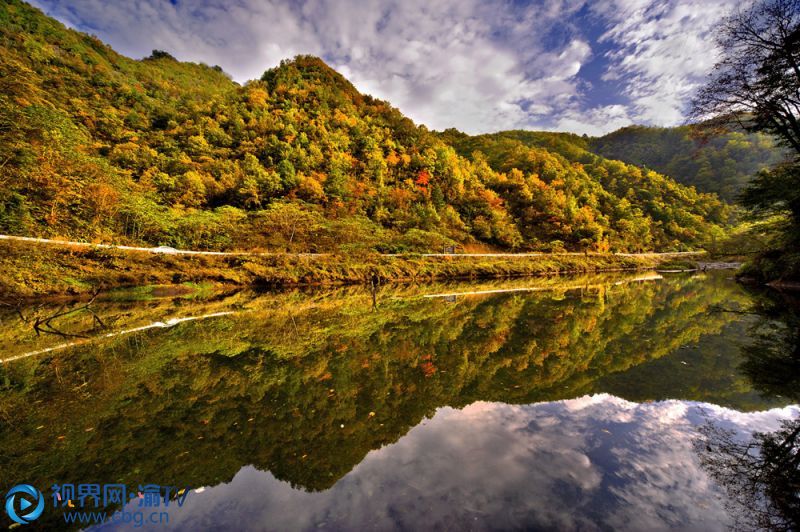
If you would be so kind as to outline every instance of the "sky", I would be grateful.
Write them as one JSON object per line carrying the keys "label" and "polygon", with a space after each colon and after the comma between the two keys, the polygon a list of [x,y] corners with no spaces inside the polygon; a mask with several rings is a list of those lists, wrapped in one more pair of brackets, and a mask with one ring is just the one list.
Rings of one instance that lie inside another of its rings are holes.
{"label": "sky", "polygon": [[776,431],[780,421],[800,414],[796,405],[746,414],[709,404],[674,401],[635,403],[604,394],[554,402],[523,405],[477,402],[460,409],[442,407],[394,442],[369,452],[350,472],[325,491],[307,492],[285,480],[247,465],[231,481],[191,492],[184,507],[169,506],[169,524],[183,530],[225,528],[234,514],[245,523],[268,523],[274,529],[315,529],[322,524],[331,529],[448,529],[641,530],[662,530],[670,527],[709,531],[733,529],[729,512],[740,508],[724,506],[725,497],[703,469],[693,443],[698,436],[697,427],[711,423],[744,438],[754,431]]}
{"label": "sky", "polygon": [[70,27],[96,35],[119,52],[134,58],[146,57],[154,49],[165,50],[180,60],[219,65],[239,83],[256,78],[282,60],[304,53],[319,56],[353,83],[360,91],[388,101],[416,122],[437,130],[453,127],[472,134],[509,129],[544,129],[599,135],[633,123],[668,127],[683,123],[692,94],[701,86],[717,59],[712,29],[725,14],[746,2],[739,0],[502,0],[33,0],[33,4]]}

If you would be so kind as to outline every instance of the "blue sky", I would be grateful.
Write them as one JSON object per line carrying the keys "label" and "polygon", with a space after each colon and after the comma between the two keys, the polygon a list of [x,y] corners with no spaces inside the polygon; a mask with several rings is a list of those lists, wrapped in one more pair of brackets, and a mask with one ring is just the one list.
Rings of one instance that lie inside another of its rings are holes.
{"label": "blue sky", "polygon": [[98,36],[120,52],[137,59],[162,48],[180,59],[219,65],[239,83],[256,78],[283,59],[302,53],[320,56],[354,83],[362,91],[387,100],[416,121],[434,129],[454,127],[473,134],[514,128],[559,130],[598,135],[629,124],[670,125],[682,124],[689,99],[715,63],[716,55],[711,30],[723,15],[744,2],[733,0],[537,0],[531,1],[431,0],[33,0],[34,5],[72,27]]}

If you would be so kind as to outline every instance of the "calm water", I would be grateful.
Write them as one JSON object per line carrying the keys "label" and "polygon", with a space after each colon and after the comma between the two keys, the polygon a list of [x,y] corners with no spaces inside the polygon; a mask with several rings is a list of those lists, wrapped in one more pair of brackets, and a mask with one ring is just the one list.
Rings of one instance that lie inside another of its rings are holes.
{"label": "calm water", "polygon": [[[51,485],[70,483],[126,484],[134,493],[143,484],[192,488],[179,507],[175,496],[165,509],[170,529],[301,530],[473,529],[644,530],[666,529],[713,530],[752,526],[752,515],[781,520],[793,507],[743,495],[722,474],[725,456],[751,440],[753,431],[776,433],[782,421],[800,418],[800,362],[794,301],[748,291],[729,280],[729,271],[710,274],[661,276],[649,274],[549,278],[487,283],[384,287],[374,294],[361,289],[232,295],[189,298],[118,293],[81,311],[81,304],[52,304],[0,310],[0,492],[23,482],[40,488],[47,502],[43,515],[29,527],[65,527],[63,508],[53,509]],[[134,514],[142,500],[136,497],[122,509]],[[134,521],[97,528],[136,528]]]}

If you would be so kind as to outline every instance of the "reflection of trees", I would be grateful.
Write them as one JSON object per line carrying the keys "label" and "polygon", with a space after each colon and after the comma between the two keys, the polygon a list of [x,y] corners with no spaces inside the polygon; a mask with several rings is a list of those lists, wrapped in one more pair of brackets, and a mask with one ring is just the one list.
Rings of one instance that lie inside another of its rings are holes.
{"label": "reflection of trees", "polygon": [[[784,420],[780,429],[773,432],[754,433],[751,438],[738,438],[735,431],[725,429],[711,422],[701,428],[702,437],[695,443],[702,463],[712,477],[724,487],[730,496],[730,509],[740,528],[774,530],[800,530],[800,418],[793,420]],[[741,369],[751,380],[755,388],[767,395],[782,395],[794,401],[800,397],[800,301],[785,295],[763,294],[757,300],[756,310],[760,317],[751,329],[751,341],[742,347],[746,359]]]}
{"label": "reflection of trees", "polygon": [[784,294],[768,296],[764,295],[758,301],[757,310],[762,317],[753,328],[751,333],[752,341],[742,348],[747,360],[742,364],[742,370],[752,381],[755,387],[766,394],[784,396],[796,401],[800,400],[800,300]]}
{"label": "reflection of trees", "polygon": [[774,530],[800,530],[800,419],[785,420],[778,431],[766,433],[754,433],[751,439],[742,440],[736,437],[735,431],[725,429],[710,422],[701,428],[702,437],[696,442],[702,464],[713,478],[725,488],[730,498],[728,506],[736,522],[736,528]]}
{"label": "reflection of trees", "polygon": [[[459,298],[455,303],[440,299],[385,299],[373,312],[369,293],[345,292],[333,298],[291,295],[237,302],[246,312],[144,334],[121,337],[0,367],[0,418],[15,421],[0,427],[0,486],[25,481],[41,486],[72,479],[210,485],[228,481],[246,463],[307,489],[327,489],[362,460],[366,453],[396,440],[441,405],[462,406],[481,399],[523,403],[569,397],[595,379],[668,354],[708,333],[716,333],[735,316],[708,312],[710,306],[742,296],[734,286],[695,276],[662,283],[598,286],[580,291],[531,294],[506,293],[485,297]],[[220,311],[219,302],[184,303],[187,315]],[[147,320],[126,308],[127,319],[139,323]]]}

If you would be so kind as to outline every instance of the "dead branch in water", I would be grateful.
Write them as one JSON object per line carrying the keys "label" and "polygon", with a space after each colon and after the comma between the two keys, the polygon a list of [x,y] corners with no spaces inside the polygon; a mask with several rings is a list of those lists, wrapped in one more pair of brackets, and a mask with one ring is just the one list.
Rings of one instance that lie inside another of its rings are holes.
{"label": "dead branch in water", "polygon": [[97,324],[103,329],[107,328],[103,321],[97,315],[91,307],[101,291],[97,290],[92,297],[85,305],[67,310],[62,306],[56,313],[44,318],[40,317],[36,317],[33,326],[38,337],[42,333],[53,334],[64,337],[87,338],[86,335],[66,333],[56,328],[51,322],[56,319],[62,317],[79,312],[84,311],[90,312],[93,318],[93,322]]}

